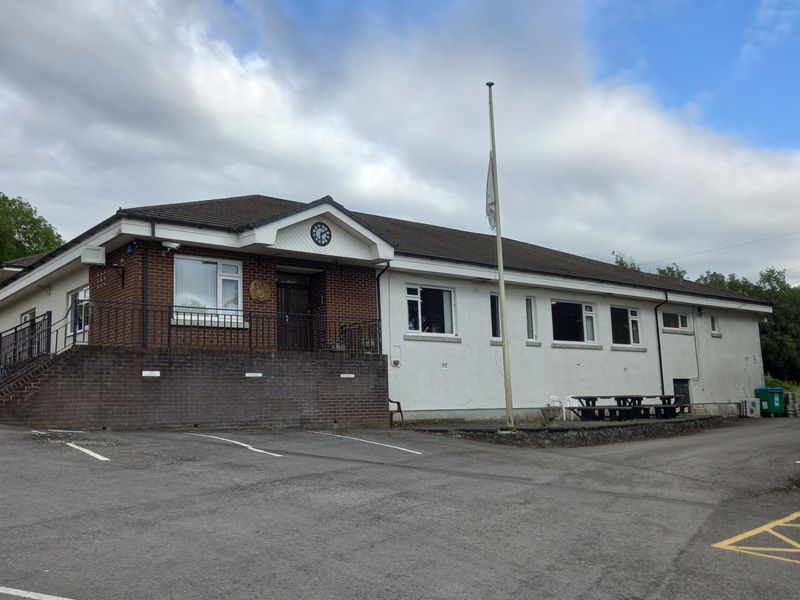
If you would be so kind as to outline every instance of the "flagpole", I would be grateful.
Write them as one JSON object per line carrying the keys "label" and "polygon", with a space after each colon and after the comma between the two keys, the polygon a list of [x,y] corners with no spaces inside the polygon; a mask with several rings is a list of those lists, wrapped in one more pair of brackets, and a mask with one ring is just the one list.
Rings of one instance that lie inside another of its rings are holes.
{"label": "flagpole", "polygon": [[497,171],[497,160],[492,92],[493,82],[487,82],[489,101],[489,108],[491,139],[491,156],[492,179],[495,207],[495,216],[499,294],[499,305],[501,332],[505,399],[507,427],[515,428],[513,410],[512,391],[510,369],[509,342],[507,328],[504,271],[501,227],[500,206]]}

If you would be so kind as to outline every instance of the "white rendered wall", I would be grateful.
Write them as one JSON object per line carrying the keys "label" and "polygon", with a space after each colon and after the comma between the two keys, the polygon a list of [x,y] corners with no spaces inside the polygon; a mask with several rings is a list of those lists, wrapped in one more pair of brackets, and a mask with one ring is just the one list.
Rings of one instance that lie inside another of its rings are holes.
{"label": "white rendered wall", "polygon": [[[680,307],[680,311],[689,313],[692,326],[692,335],[662,333],[662,341],[665,351],[665,381],[668,392],[672,390],[672,378],[689,379],[692,401],[696,403],[726,403],[754,397],[754,388],[763,385],[764,378],[757,317],[746,312],[703,309],[701,316],[696,308]],[[715,316],[719,320],[720,335],[713,335],[711,329],[711,316]]]}
{"label": "white rendered wall", "polygon": [[[658,303],[535,287],[507,286],[507,300],[514,407],[520,409],[544,406],[552,395],[659,394],[661,389],[654,309]],[[390,270],[380,278],[384,350],[389,358],[389,396],[402,402],[404,411],[491,409],[504,409],[501,346],[491,345],[490,294],[497,291],[495,283],[427,276]],[[752,389],[763,380],[756,314],[734,311],[705,311],[704,317],[696,317],[696,308],[667,305],[686,313],[695,321],[692,335],[661,333],[664,362],[665,393],[672,393],[672,378],[690,379],[692,402],[729,402],[752,396]],[[435,336],[452,341],[437,341],[407,332],[406,286],[446,287],[454,291],[454,336]],[[594,304],[596,340],[602,349],[554,347],[550,300],[563,300]],[[636,352],[612,344],[610,309],[612,305],[639,309],[641,346]],[[539,346],[527,343],[525,297],[535,296]],[[709,315],[719,314],[723,337],[711,337]]]}
{"label": "white rendered wall", "polygon": [[21,314],[35,307],[37,317],[51,310],[54,323],[66,316],[68,305],[67,294],[89,283],[89,267],[76,262],[69,266],[48,277],[46,281],[30,286],[23,291],[6,300],[0,307],[0,332],[19,325]]}

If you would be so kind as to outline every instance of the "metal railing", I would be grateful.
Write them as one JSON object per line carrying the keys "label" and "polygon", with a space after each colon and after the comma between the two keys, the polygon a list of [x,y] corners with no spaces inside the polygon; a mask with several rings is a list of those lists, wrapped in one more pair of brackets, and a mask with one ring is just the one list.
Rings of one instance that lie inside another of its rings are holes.
{"label": "metal railing", "polygon": [[50,354],[51,350],[52,313],[48,311],[33,320],[23,323],[0,333],[0,379],[29,363],[34,359],[45,354]]}
{"label": "metal railing", "polygon": [[91,301],[79,301],[68,310],[64,318],[52,324],[49,312],[31,326],[24,324],[3,333],[2,363],[8,365],[7,371],[14,369],[24,361],[44,353],[58,353],[75,345],[83,345],[165,350],[210,348],[255,352],[342,352],[360,354],[381,352],[380,321],[307,314],[277,313]]}

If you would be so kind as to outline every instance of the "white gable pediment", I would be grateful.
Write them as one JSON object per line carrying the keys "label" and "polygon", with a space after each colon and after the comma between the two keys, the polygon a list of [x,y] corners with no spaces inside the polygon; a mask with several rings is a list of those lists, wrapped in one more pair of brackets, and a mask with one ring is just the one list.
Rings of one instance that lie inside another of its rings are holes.
{"label": "white gable pediment", "polygon": [[[315,255],[363,261],[380,261],[391,260],[394,256],[394,249],[391,244],[335,205],[327,203],[319,203],[304,210],[256,227],[240,234],[240,247],[255,245],[267,246],[271,249],[308,255]],[[311,230],[318,223],[322,224],[317,229],[328,235],[318,236],[316,241]]]}

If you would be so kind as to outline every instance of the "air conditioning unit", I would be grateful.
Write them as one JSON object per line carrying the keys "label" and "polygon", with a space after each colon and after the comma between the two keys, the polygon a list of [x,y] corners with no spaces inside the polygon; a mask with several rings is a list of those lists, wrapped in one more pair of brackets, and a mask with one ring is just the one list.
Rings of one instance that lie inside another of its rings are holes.
{"label": "air conditioning unit", "polygon": [[754,398],[748,398],[740,401],[739,410],[739,417],[760,417],[760,412],[758,403],[758,399]]}

